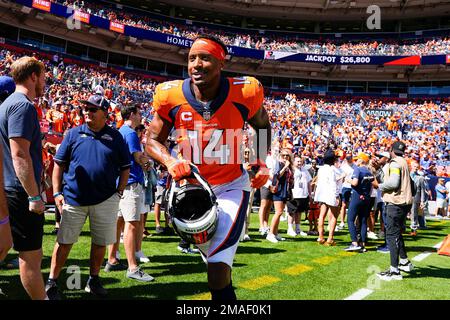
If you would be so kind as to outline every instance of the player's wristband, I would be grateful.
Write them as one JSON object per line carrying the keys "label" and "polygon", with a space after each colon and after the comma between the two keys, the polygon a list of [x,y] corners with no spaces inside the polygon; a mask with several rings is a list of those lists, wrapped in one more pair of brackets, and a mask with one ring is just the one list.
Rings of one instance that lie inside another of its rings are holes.
{"label": "player's wristband", "polygon": [[55,198],[61,195],[63,195],[63,192],[57,192],[53,194],[54,199]]}
{"label": "player's wristband", "polygon": [[4,219],[0,220],[0,225],[3,225],[8,223],[9,221],[9,216],[6,216]]}
{"label": "player's wristband", "polygon": [[35,202],[42,201],[42,198],[39,194],[38,196],[32,197],[28,197],[28,201],[31,202]]}

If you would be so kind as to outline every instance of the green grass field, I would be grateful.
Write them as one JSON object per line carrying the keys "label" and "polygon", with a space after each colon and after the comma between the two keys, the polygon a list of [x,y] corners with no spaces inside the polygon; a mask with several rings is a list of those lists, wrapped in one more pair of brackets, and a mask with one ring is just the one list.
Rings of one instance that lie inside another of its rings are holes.
{"label": "green grass field", "polygon": [[[373,240],[366,253],[347,253],[343,250],[349,243],[348,230],[337,232],[336,239],[338,243],[336,247],[325,247],[317,244],[316,237],[292,238],[285,236],[287,222],[280,222],[280,233],[288,240],[273,245],[258,234],[258,215],[253,213],[250,231],[251,241],[241,243],[238,249],[233,270],[233,283],[239,300],[343,300],[363,287],[374,291],[364,299],[391,300],[416,299],[432,300],[450,299],[450,257],[437,255],[435,245],[441,242],[450,231],[450,221],[428,221],[429,230],[420,231],[416,239],[405,235],[407,251],[410,259],[426,251],[433,253],[420,262],[413,262],[416,268],[411,274],[404,274],[403,281],[382,282],[377,280],[375,273],[384,270],[389,264],[389,255],[376,252],[375,246],[382,242]],[[152,283],[140,283],[126,278],[124,271],[100,274],[104,285],[109,291],[109,299],[154,299],[179,300],[210,299],[206,281],[206,267],[199,254],[182,254],[176,248],[179,240],[178,236],[154,235],[144,240],[143,250],[150,258],[151,262],[141,267],[157,279]],[[89,273],[89,256],[90,240],[87,223],[78,242],[74,246],[65,267],[75,265],[81,268],[81,290],[63,290],[63,294],[66,299],[94,299],[83,290]],[[0,287],[7,297],[0,295],[0,299],[28,299],[21,285],[17,270],[0,270]],[[48,215],[45,227],[43,269],[45,280],[48,275],[51,255],[55,239],[51,233],[54,221],[52,215]],[[64,268],[59,280],[61,290],[65,288],[66,278],[70,276]],[[149,215],[148,228],[154,234],[154,224],[153,215]],[[302,222],[302,230],[308,230],[306,222]],[[16,257],[15,253],[8,255],[7,260]],[[120,251],[124,259],[125,253],[122,244]]]}

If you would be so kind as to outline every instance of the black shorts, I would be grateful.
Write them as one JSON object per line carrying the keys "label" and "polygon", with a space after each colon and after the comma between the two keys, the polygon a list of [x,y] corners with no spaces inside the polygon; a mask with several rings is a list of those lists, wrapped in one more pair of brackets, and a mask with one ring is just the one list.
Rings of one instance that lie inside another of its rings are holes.
{"label": "black shorts", "polygon": [[10,217],[10,222],[13,240],[13,249],[20,252],[23,251],[34,251],[42,248],[43,234],[43,230],[45,218],[45,214],[39,214],[29,211],[28,195],[24,192],[19,192],[5,191]]}
{"label": "black shorts", "polygon": [[296,198],[298,199],[293,199],[287,202],[287,209],[289,214],[291,214],[305,212],[308,210],[309,206],[309,198]]}
{"label": "black shorts", "polygon": [[373,211],[376,199],[376,197],[370,197],[370,200],[369,205],[370,211]]}
{"label": "black shorts", "polygon": [[273,193],[271,193],[269,189],[265,187],[261,187],[260,190],[261,200],[273,200]]}

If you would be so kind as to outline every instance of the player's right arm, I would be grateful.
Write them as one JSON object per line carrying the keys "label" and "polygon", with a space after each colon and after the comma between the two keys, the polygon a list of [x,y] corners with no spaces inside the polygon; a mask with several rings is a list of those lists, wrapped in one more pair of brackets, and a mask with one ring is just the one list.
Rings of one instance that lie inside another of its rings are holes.
{"label": "player's right arm", "polygon": [[172,128],[172,124],[168,121],[159,116],[156,112],[147,131],[147,140],[145,148],[146,152],[150,155],[150,157],[167,167],[167,164],[171,159],[176,160],[175,158],[171,157],[169,150],[166,148],[165,143],[169,136],[170,132]]}
{"label": "player's right arm", "polygon": [[180,160],[171,156],[170,153],[165,144],[173,127],[173,123],[169,120],[168,113],[170,110],[170,103],[167,103],[168,90],[170,90],[170,86],[163,84],[158,86],[155,92],[154,97],[153,105],[156,111],[147,131],[147,140],[145,148],[146,151],[152,158],[166,167],[168,171],[175,180],[179,180],[184,177],[189,176],[191,173],[189,162],[185,160]]}

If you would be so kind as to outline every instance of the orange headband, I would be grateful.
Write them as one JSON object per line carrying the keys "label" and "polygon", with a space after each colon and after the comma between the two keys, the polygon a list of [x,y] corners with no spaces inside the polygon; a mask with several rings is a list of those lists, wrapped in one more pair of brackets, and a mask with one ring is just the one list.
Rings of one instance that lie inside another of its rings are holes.
{"label": "orange headband", "polygon": [[197,51],[201,51],[206,52],[210,54],[220,61],[226,60],[225,59],[225,52],[221,46],[217,43],[208,39],[202,38],[195,40],[190,50],[190,52]]}

